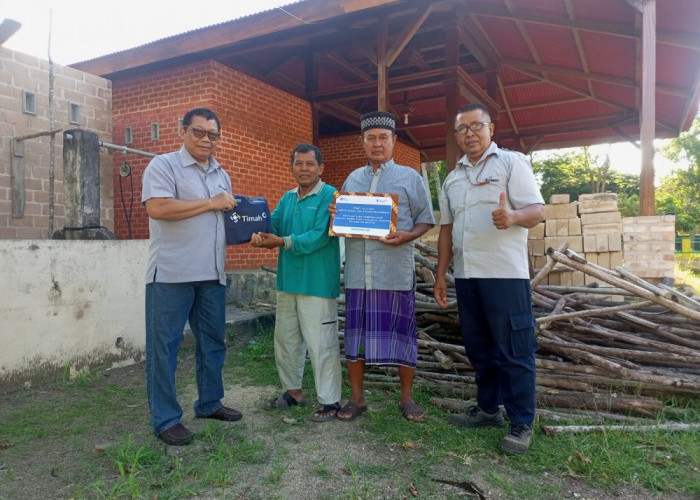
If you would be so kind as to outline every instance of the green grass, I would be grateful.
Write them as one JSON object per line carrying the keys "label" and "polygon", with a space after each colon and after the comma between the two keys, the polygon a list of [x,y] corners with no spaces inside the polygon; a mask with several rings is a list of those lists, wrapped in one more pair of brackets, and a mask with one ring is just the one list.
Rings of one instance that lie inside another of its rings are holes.
{"label": "green grass", "polygon": [[[511,499],[561,498],[567,494],[567,477],[616,493],[632,486],[655,492],[677,492],[700,497],[700,432],[654,432],[544,435],[536,424],[533,445],[525,457],[505,457],[499,450],[502,429],[467,430],[450,426],[445,412],[429,403],[432,391],[416,390],[415,399],[426,411],[428,423],[419,425],[400,418],[397,392],[369,388],[366,396],[370,410],[354,423],[359,431],[345,438],[393,457],[387,462],[346,461],[343,472],[331,469],[323,459],[310,465],[308,475],[328,481],[339,473],[347,476],[347,488],[328,498],[364,499],[385,496],[388,483],[399,496],[410,497],[409,484],[417,489],[420,498],[466,498],[461,490],[441,487],[434,478],[460,482],[479,476],[482,489],[496,489]],[[219,492],[221,498],[230,498],[231,485],[238,485],[244,472],[255,466],[265,471],[258,478],[260,487],[274,488],[284,482],[296,454],[320,450],[317,441],[296,442],[296,430],[308,425],[309,408],[292,408],[287,414],[298,422],[289,424],[273,418],[264,440],[247,435],[244,427],[207,421],[193,445],[169,452],[147,432],[145,393],[142,387],[124,389],[96,370],[88,376],[58,382],[57,391],[32,389],[5,397],[0,415],[0,479],[21,476],[21,458],[37,453],[38,444],[50,439],[69,449],[85,449],[57,467],[59,475],[73,476],[75,498],[146,498],[171,499],[195,497],[204,493]],[[243,347],[231,350],[225,368],[226,383],[279,387],[272,350],[272,333],[262,331]],[[138,430],[101,449],[93,449],[84,442],[97,423],[106,427],[116,421],[131,421]],[[700,402],[693,398],[668,401],[669,410],[659,416],[659,421],[700,422]],[[309,401],[313,401],[311,369],[307,364],[304,383]],[[17,497],[0,482],[0,499]],[[178,378],[178,385],[192,384],[192,376]],[[186,357],[192,353],[185,349],[181,356]]]}
{"label": "green grass", "polygon": [[677,259],[674,269],[674,278],[676,286],[681,284],[691,286],[697,294],[700,294],[700,272],[684,266],[679,263]]}

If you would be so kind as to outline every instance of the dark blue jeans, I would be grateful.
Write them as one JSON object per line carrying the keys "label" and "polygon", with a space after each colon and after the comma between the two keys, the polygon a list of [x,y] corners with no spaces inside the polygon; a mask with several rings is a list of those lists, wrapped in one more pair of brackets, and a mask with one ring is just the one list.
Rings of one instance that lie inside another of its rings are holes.
{"label": "dark blue jeans", "polygon": [[183,283],[150,283],[146,285],[146,372],[147,392],[153,430],[157,435],[181,421],[182,409],[177,400],[175,385],[175,373],[177,365],[177,357],[185,325],[188,320],[195,340],[196,378],[199,399],[193,404],[196,416],[208,416],[222,406],[223,389],[222,370],[226,355],[225,334],[225,296],[226,288],[217,281]]}
{"label": "dark blue jeans", "polygon": [[535,414],[535,353],[537,346],[534,330],[535,322],[531,304],[531,294],[529,281],[524,279],[472,279],[455,279],[462,337],[468,358],[474,367],[477,387],[477,403],[482,410],[491,413],[495,412],[499,404],[503,404],[511,422],[531,425]]}

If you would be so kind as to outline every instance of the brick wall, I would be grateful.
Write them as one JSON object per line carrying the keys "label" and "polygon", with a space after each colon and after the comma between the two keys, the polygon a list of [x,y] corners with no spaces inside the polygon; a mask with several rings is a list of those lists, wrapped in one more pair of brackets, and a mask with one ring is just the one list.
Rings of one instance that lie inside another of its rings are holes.
{"label": "brick wall", "polygon": [[[309,103],[213,61],[203,61],[138,77],[114,81],[113,86],[113,113],[115,142],[123,144],[125,127],[132,127],[133,141],[132,148],[160,154],[178,149],[182,144],[177,123],[190,108],[202,106],[214,110],[222,122],[222,135],[216,158],[230,175],[235,193],[250,196],[265,196],[272,210],[284,192],[295,185],[289,169],[289,153],[298,142],[310,141],[312,136],[311,112]],[[140,202],[142,174],[150,159],[129,154],[126,158],[132,168],[132,177],[121,180],[124,193],[124,207],[119,192],[119,181],[115,182],[116,233],[119,238],[130,238],[126,216],[131,206],[131,238],[148,238],[148,217]],[[229,246],[226,269],[249,269],[267,265],[276,265],[277,252],[242,246]],[[151,140],[151,126],[158,122],[161,137],[156,141]],[[116,156],[114,168],[116,177],[123,158]],[[133,181],[133,205],[131,185]]]}
{"label": "brick wall", "polygon": [[661,281],[665,279],[673,279],[674,275],[675,249],[675,215],[665,215],[663,216],[644,216],[623,218],[624,267],[638,276],[651,281]]}
{"label": "brick wall", "polygon": [[[358,133],[354,134],[321,139],[318,145],[323,154],[325,166],[323,180],[340,190],[350,172],[367,163],[367,159],[361,141],[361,137]],[[401,142],[397,142],[394,149],[394,161],[398,164],[409,166],[415,169],[420,173],[420,154],[418,150]]]}
{"label": "brick wall", "polygon": [[[50,135],[24,140],[24,175],[25,207],[23,217],[12,217],[11,139],[49,130],[49,62],[24,54],[0,46],[0,239],[48,239],[49,215],[49,193]],[[82,127],[94,130],[102,141],[112,142],[110,105],[111,95],[111,82],[102,78],[59,65],[54,65],[54,128],[65,130]],[[54,170],[54,230],[64,227],[63,162],[63,137],[60,132],[55,137]],[[101,204],[100,223],[111,230],[114,226],[113,219],[113,182],[110,156],[106,153],[101,156]],[[24,113],[22,105],[23,90],[33,93],[36,98],[36,115]],[[79,105],[80,119],[78,124],[69,123],[69,107],[71,103]]]}

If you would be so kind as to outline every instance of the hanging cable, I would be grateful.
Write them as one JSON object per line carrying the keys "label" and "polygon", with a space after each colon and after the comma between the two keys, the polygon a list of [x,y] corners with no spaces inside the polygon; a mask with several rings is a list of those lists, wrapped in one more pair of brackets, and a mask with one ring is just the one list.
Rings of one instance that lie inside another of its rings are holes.
{"label": "hanging cable", "polygon": [[[121,202],[127,226],[128,235],[129,239],[132,239],[132,232],[131,223],[134,199],[133,178],[131,174],[131,168],[126,159],[126,151],[122,151],[123,157],[123,161],[119,171],[119,186]],[[128,177],[130,181],[130,200],[128,210],[127,209],[123,191],[123,187],[122,183],[124,177]]]}

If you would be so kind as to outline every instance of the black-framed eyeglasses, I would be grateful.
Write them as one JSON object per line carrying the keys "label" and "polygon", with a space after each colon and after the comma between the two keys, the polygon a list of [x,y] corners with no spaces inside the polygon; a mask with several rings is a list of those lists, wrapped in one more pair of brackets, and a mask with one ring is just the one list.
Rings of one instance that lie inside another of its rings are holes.
{"label": "black-framed eyeglasses", "polygon": [[184,127],[185,130],[191,130],[193,134],[196,138],[201,139],[205,137],[205,134],[209,139],[209,140],[213,142],[217,142],[220,137],[220,133],[216,132],[210,132],[202,129],[191,127]]}
{"label": "black-framed eyeglasses", "polygon": [[491,124],[491,122],[475,122],[468,125],[461,126],[455,130],[455,135],[463,135],[467,134],[468,130],[476,132],[480,130],[485,126]]}

